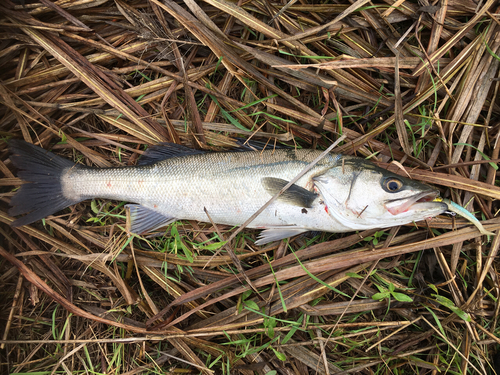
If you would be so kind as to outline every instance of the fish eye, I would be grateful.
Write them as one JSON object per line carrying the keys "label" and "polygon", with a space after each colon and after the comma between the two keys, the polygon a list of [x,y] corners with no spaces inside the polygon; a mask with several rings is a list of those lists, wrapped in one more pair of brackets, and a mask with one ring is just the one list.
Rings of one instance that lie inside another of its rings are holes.
{"label": "fish eye", "polygon": [[391,177],[386,179],[383,182],[383,186],[386,191],[392,193],[399,191],[403,186],[403,182],[397,178]]}

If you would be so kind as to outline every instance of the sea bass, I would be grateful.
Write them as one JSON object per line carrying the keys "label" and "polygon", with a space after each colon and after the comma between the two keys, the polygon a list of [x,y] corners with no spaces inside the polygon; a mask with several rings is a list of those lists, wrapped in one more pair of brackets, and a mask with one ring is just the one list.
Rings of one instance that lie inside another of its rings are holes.
{"label": "sea bass", "polygon": [[[209,222],[208,215],[216,224],[241,225],[322,153],[321,151],[306,149],[282,149],[258,151],[220,152],[205,152],[170,143],[150,147],[141,158],[138,166],[130,167],[96,168],[79,165],[36,146],[19,140],[10,140],[11,162],[19,169],[18,176],[25,182],[11,201],[10,215],[26,215],[12,222],[13,226],[26,225],[87,199],[100,198],[131,202],[128,206],[131,232],[141,234],[157,229],[176,220],[184,219]],[[439,192],[430,186],[399,176],[358,157],[328,154],[252,221],[247,227],[265,229],[255,244],[259,245],[309,231],[344,232],[402,225],[438,215],[447,210],[447,205],[437,199]]]}

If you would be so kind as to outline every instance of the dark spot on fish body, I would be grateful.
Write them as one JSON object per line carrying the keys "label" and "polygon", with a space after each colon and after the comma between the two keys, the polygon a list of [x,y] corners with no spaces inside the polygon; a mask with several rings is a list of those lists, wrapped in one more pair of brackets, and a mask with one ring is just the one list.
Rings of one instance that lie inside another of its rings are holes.
{"label": "dark spot on fish body", "polygon": [[302,208],[301,212],[304,214],[307,214],[308,212],[306,208]]}
{"label": "dark spot on fish body", "polygon": [[295,150],[296,149],[291,149],[289,150],[285,150],[285,153],[287,157],[291,160],[297,160],[297,154]]}

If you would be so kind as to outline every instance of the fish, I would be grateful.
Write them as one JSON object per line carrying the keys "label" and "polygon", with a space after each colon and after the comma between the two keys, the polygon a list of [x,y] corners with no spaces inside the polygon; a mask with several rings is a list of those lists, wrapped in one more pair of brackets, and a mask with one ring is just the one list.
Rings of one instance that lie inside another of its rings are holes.
{"label": "fish", "polygon": [[[82,201],[99,198],[130,202],[126,207],[128,211],[129,232],[141,235],[151,232],[178,220],[190,220],[235,226],[240,226],[323,152],[310,149],[281,149],[254,151],[207,152],[172,143],[164,143],[148,148],[136,166],[102,168],[90,167],[75,163],[32,144],[20,140],[10,139],[9,144],[11,162],[18,170],[18,177],[25,181],[11,200],[10,216],[20,216],[11,225],[16,227],[32,223]],[[256,217],[247,227],[262,229],[255,244],[262,245],[309,231],[342,232],[397,226],[433,217],[447,211],[448,205],[438,200],[439,190],[426,184],[400,176],[359,157],[329,153],[324,157]]]}

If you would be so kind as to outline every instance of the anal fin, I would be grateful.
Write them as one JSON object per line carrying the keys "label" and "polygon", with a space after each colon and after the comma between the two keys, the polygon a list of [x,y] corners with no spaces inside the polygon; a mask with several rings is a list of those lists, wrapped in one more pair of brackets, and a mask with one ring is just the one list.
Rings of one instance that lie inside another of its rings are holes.
{"label": "anal fin", "polygon": [[130,227],[129,232],[137,234],[142,234],[148,232],[154,231],[154,230],[167,225],[171,223],[177,219],[175,218],[166,216],[158,212],[151,209],[138,204],[128,204],[124,207],[126,207],[128,211],[128,216]]}
{"label": "anal fin", "polygon": [[262,245],[266,244],[270,242],[276,241],[293,236],[303,233],[308,231],[308,229],[300,228],[292,226],[284,226],[278,227],[271,228],[264,230],[260,233],[256,242],[254,243],[257,245]]}

